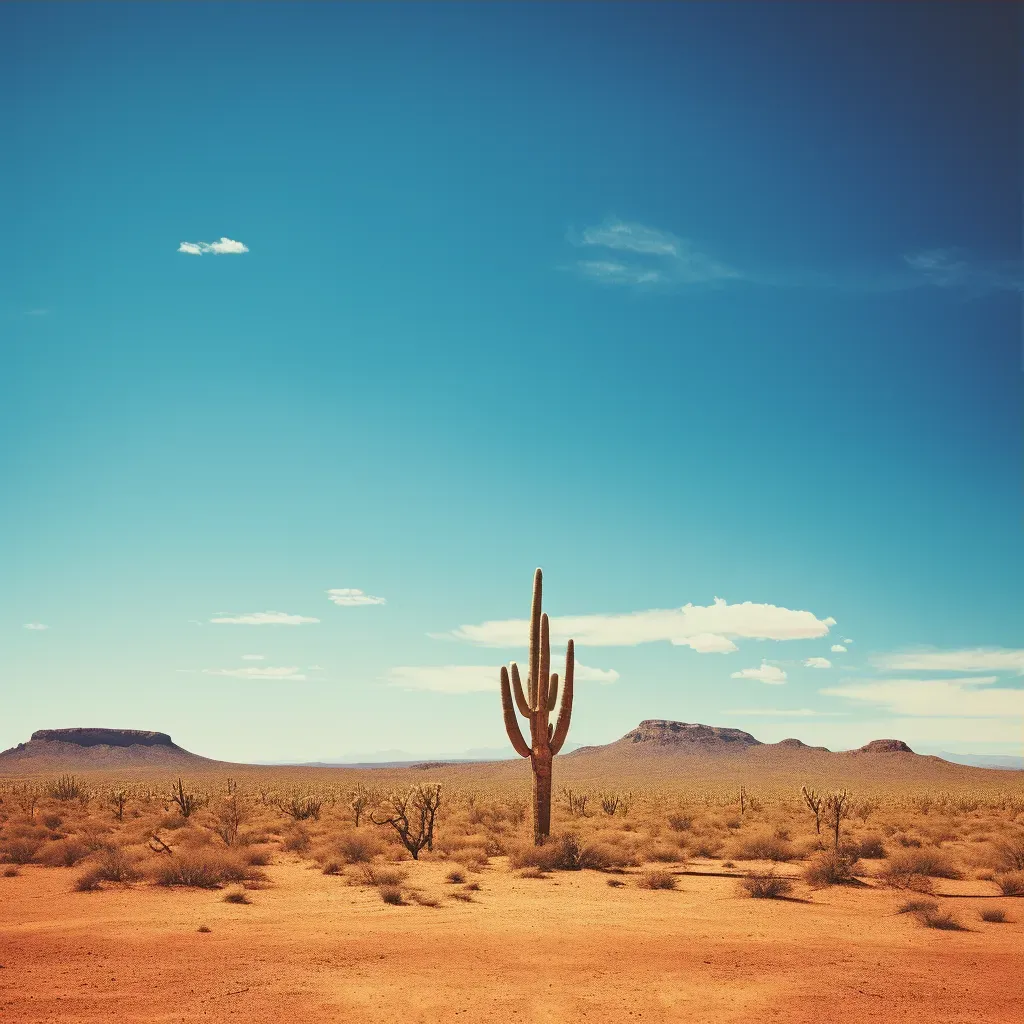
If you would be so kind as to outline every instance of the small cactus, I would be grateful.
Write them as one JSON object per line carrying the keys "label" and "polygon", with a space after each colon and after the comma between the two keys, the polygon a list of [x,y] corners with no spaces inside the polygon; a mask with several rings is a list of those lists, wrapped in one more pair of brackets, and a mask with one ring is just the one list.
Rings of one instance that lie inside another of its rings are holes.
{"label": "small cactus", "polygon": [[[549,716],[558,702],[559,680],[557,673],[550,674],[550,630],[548,616],[542,613],[542,569],[535,571],[530,625],[529,668],[526,692],[524,693],[517,664],[501,668],[501,693],[505,727],[513,747],[520,756],[530,758],[533,773],[534,839],[536,845],[541,845],[550,833],[552,766],[553,757],[562,748],[569,729],[573,698],[574,644],[572,638],[568,641],[559,713],[555,725],[549,724]],[[530,723],[530,744],[525,740],[516,716],[516,708]]]}

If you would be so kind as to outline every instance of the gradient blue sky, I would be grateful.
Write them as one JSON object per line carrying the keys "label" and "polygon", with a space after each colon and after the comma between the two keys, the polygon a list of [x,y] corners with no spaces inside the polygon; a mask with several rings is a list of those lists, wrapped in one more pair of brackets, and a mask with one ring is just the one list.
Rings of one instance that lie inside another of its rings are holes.
{"label": "gradient blue sky", "polygon": [[[1021,8],[1010,4],[351,5],[37,5],[0,5],[0,89],[3,93],[0,230],[0,749],[43,727],[106,725],[167,730],[187,748],[226,759],[318,759],[394,749],[426,755],[505,746],[495,680],[528,607],[532,569],[544,566],[549,613],[572,622],[583,666],[570,742],[608,742],[649,716],[742,727],[769,741],[792,735],[840,749],[892,734],[919,748],[1021,753],[1024,718],[1024,545],[1021,530]],[[213,622],[272,611],[319,621],[254,625]],[[384,603],[334,604],[330,589],[356,589]],[[178,251],[226,238],[247,252]],[[690,605],[711,610],[658,616],[631,614]]]}

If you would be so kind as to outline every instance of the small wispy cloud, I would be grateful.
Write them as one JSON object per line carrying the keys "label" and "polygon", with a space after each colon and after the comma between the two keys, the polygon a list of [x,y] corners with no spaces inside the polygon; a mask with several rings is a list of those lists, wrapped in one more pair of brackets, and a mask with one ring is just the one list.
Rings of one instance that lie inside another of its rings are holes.
{"label": "small wispy cloud", "polygon": [[724,712],[728,714],[766,716],[791,718],[814,717],[834,717],[847,716],[847,712],[833,712],[821,711],[805,708],[799,709],[734,709]]}
{"label": "small wispy cloud", "polygon": [[831,653],[843,653],[847,651],[847,647],[842,644],[835,644],[831,646]]}
{"label": "small wispy cloud", "polygon": [[321,619],[276,611],[268,611],[234,615],[222,615],[209,619],[210,623],[215,624],[250,625],[281,625],[294,626],[319,623]]}
{"label": "small wispy cloud", "polygon": [[33,308],[25,311],[24,315],[32,317],[43,317],[49,315],[49,309],[45,308]]}
{"label": "small wispy cloud", "polygon": [[248,247],[240,242],[223,236],[217,241],[212,243],[200,242],[180,242],[177,252],[193,255],[212,254],[241,254],[249,252]]}
{"label": "small wispy cloud", "polygon": [[852,644],[854,641],[850,638],[842,638],[842,643],[845,644]]}
{"label": "small wispy cloud", "polygon": [[1024,675],[1024,649],[990,648],[978,648],[943,650],[924,650],[888,653],[872,659],[874,665],[882,669],[900,671],[930,671],[981,672],[1006,671]]}
{"label": "small wispy cloud", "polygon": [[265,660],[265,656],[261,654],[245,654],[241,656],[243,660],[252,661],[261,661]]}
{"label": "small wispy cloud", "polygon": [[353,588],[336,588],[327,591],[329,600],[337,605],[348,607],[386,604],[386,598],[365,594],[362,590]]}
{"label": "small wispy cloud", "polygon": [[298,667],[247,666],[238,668],[202,669],[203,674],[217,676],[256,680],[277,680],[304,681],[306,677]]}
{"label": "small wispy cloud", "polygon": [[570,235],[570,240],[578,246],[598,250],[607,250],[608,254],[601,253],[598,257],[577,260],[574,265],[577,271],[590,279],[609,284],[641,285],[648,284],[708,285],[743,278],[739,271],[702,251],[691,242],[668,232],[635,223],[630,223],[612,218],[601,225],[587,228],[578,236]]}
{"label": "small wispy cloud", "polygon": [[854,681],[821,690],[822,695],[840,697],[856,703],[878,706],[891,713],[912,717],[987,718],[1024,718],[1024,689],[991,686],[999,680],[996,675],[938,679],[914,679],[896,678],[866,681]]}
{"label": "small wispy cloud", "polygon": [[1024,292],[1024,264],[1019,260],[992,260],[974,256],[953,247],[927,249],[903,253],[889,265],[850,271],[803,267],[762,269],[738,267],[707,252],[692,241],[668,231],[612,217],[601,224],[567,235],[572,245],[589,252],[569,267],[587,279],[608,285],[685,287],[714,286],[742,283],[761,287],[815,289],[882,294],[924,288],[956,289],[975,294],[1003,290]]}
{"label": "small wispy cloud", "polygon": [[[387,680],[390,685],[406,689],[456,694],[476,692],[491,692],[499,690],[500,666],[464,666],[448,665],[444,666],[402,666],[391,669]],[[576,663],[573,675],[576,681],[612,684],[620,678],[619,673],[612,669],[604,670]]]}
{"label": "small wispy cloud", "polygon": [[969,259],[963,251],[953,248],[935,248],[904,255],[904,261],[911,271],[919,277],[919,283],[941,288],[952,288],[975,292],[982,292],[999,290],[1024,291],[1024,269],[1020,261],[981,261]]}
{"label": "small wispy cloud", "polygon": [[763,661],[759,667],[740,670],[731,674],[731,678],[755,680],[770,685],[781,685],[787,680],[787,673],[780,668]]}
{"label": "small wispy cloud", "polygon": [[829,659],[822,657],[811,657],[804,660],[803,665],[806,667],[818,669],[829,669],[833,666]]}
{"label": "small wispy cloud", "polygon": [[32,631],[44,631],[50,628],[48,625],[38,622],[32,622],[24,624],[23,628]]}
{"label": "small wispy cloud", "polygon": [[[656,609],[620,614],[596,614],[554,617],[550,621],[552,642],[564,643],[572,637],[578,646],[629,646],[660,641],[688,647],[700,653],[726,653],[737,649],[731,638],[784,640],[816,638],[827,634],[836,621],[832,618],[819,619],[812,612],[753,602],[730,604],[722,598],[707,606],[686,605],[676,609]],[[462,625],[447,633],[429,635],[438,638],[454,639],[489,647],[515,648],[525,645],[529,632],[529,622],[523,619],[489,621],[476,625]]]}

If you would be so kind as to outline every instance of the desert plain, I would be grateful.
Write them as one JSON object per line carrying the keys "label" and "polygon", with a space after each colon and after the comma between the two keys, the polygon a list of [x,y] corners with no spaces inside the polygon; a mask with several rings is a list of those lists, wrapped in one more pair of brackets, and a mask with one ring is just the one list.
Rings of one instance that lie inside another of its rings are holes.
{"label": "desert plain", "polygon": [[[968,767],[916,754],[893,740],[838,754],[797,743],[761,744],[743,732],[647,721],[615,743],[557,757],[552,837],[539,851],[532,843],[529,766],[523,762],[435,763],[374,768],[245,766],[197,758],[169,740],[103,742],[44,733],[0,756],[0,1020],[17,1022],[241,1020],[321,1022],[534,1021],[1018,1021],[1024,993],[1024,791],[1020,772]],[[393,822],[404,807],[414,848],[422,821],[414,811],[423,795],[434,809],[433,834],[413,856]],[[846,789],[846,800],[829,819],[827,798]]]}

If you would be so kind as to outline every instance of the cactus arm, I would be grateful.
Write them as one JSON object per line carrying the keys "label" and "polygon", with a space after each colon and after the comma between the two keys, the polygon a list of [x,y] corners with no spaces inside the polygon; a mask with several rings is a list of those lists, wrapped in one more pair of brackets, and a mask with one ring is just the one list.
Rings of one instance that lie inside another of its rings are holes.
{"label": "cactus arm", "polygon": [[558,717],[550,743],[551,753],[556,755],[563,745],[569,730],[571,716],[573,695],[574,655],[574,642],[570,639],[567,646],[566,656],[565,673],[562,686],[562,698]]}
{"label": "cactus arm", "polygon": [[557,673],[553,673],[550,678],[550,683],[547,695],[547,708],[549,712],[555,709],[557,700],[559,678]]}
{"label": "cactus arm", "polygon": [[535,572],[531,612],[528,689],[529,702],[531,709],[536,709],[538,703],[537,697],[540,663],[540,641],[542,590],[542,571],[539,567]]}
{"label": "cactus arm", "polygon": [[504,721],[507,734],[513,746],[518,754],[523,757],[530,757],[531,750],[524,739],[517,720],[510,687],[508,669],[502,665],[501,672],[501,693]]}
{"label": "cactus arm", "polygon": [[529,719],[532,712],[523,690],[517,664],[513,661],[511,664],[511,681],[516,705],[519,711],[525,718]]}
{"label": "cactus arm", "polygon": [[547,695],[550,673],[550,635],[549,620],[546,613],[541,616],[540,632],[541,636],[539,674],[537,678],[539,682],[534,707],[537,712],[542,712],[546,718],[547,710]]}

